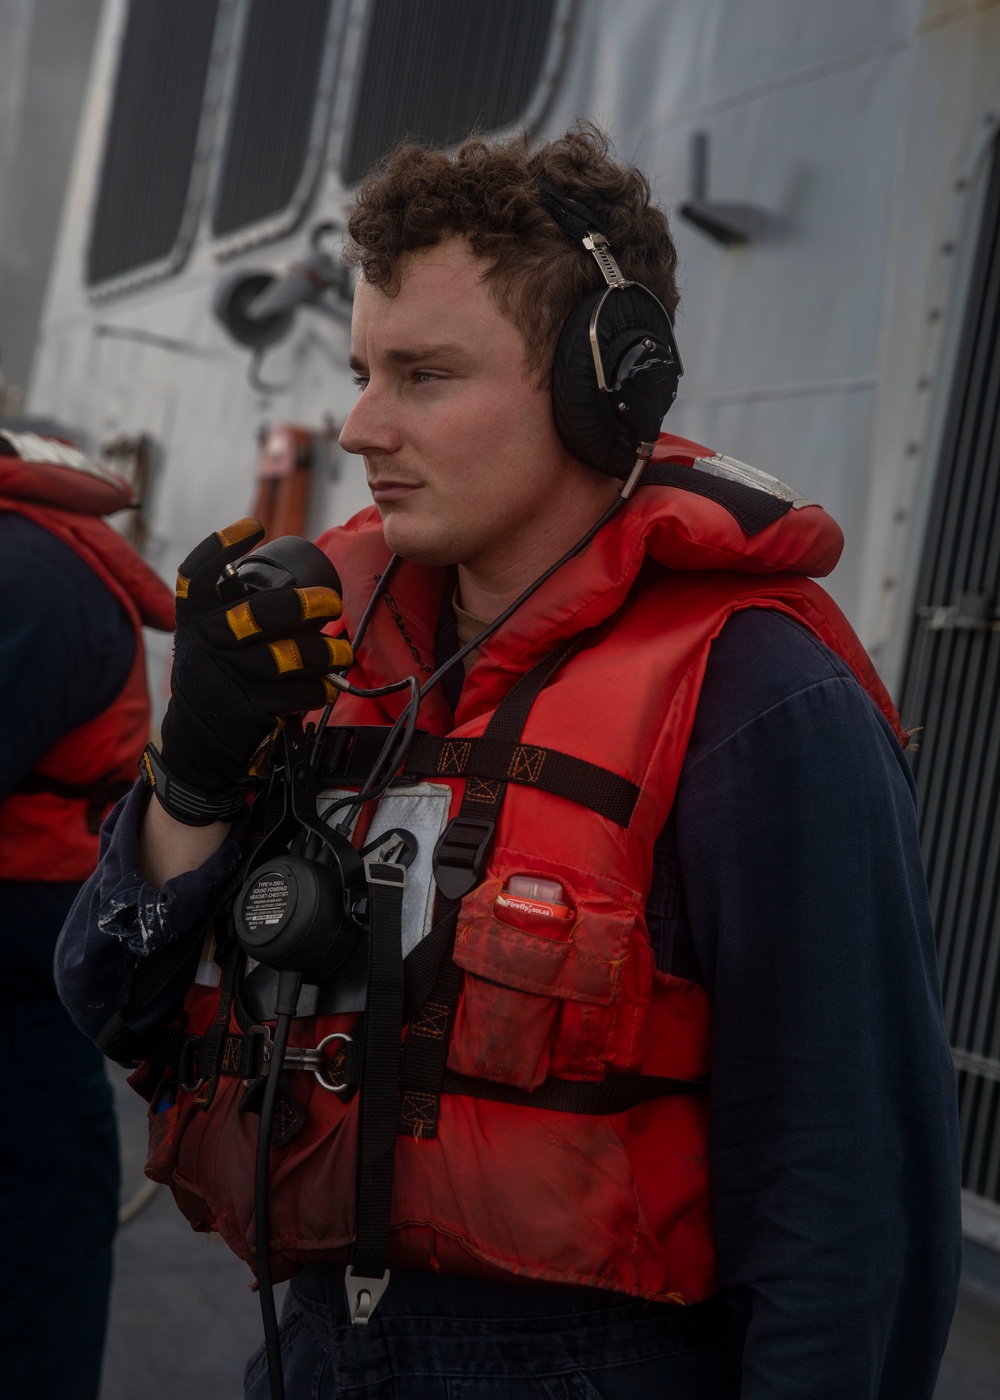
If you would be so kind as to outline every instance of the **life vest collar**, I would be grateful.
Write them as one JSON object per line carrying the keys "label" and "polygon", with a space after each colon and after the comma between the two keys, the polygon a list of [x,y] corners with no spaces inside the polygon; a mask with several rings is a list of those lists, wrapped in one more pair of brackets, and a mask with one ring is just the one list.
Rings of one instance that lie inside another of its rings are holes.
{"label": "life vest collar", "polygon": [[22,433],[4,429],[0,434],[0,495],[32,501],[87,515],[105,516],[132,505],[132,489],[125,480],[86,456],[70,442],[29,432]]}
{"label": "life vest collar", "polygon": [[[647,559],[673,570],[725,570],[756,574],[795,573],[819,578],[831,572],[843,549],[843,535],[833,517],[766,475],[732,462],[731,466],[759,479],[759,488],[791,501],[789,510],[757,533],[749,535],[723,503],[675,486],[641,486],[622,510],[600,532],[586,551],[562,566],[483,647],[465,682],[459,719],[492,707],[518,674],[524,673],[563,638],[600,624],[622,605]],[[381,686],[411,673],[424,680],[434,670],[434,633],[447,571],[401,562],[377,612],[358,664],[370,686]],[[389,558],[378,510],[372,506],[318,541],[332,554],[344,585],[344,620],[351,635]],[[713,472],[729,461],[702,445],[664,433],[651,459]],[[430,728],[440,728],[445,700],[433,692],[422,711],[422,719]],[[387,710],[395,714],[405,700],[388,699]]]}

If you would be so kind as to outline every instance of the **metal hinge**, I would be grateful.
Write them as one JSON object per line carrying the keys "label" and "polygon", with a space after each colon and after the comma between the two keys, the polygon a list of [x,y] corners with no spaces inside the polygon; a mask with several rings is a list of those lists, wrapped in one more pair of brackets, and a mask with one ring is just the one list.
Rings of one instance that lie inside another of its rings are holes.
{"label": "metal hinge", "polygon": [[916,611],[918,618],[926,621],[927,631],[959,630],[985,632],[1000,631],[1000,615],[996,610],[995,600],[991,595],[964,593],[958,604],[919,606]]}

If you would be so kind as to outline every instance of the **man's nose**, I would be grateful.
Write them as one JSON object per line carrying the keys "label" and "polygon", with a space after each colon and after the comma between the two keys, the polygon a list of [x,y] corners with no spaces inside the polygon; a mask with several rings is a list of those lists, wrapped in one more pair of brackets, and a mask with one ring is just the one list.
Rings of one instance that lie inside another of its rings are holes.
{"label": "man's nose", "polygon": [[399,432],[395,425],[385,396],[378,393],[370,381],[352,409],[340,433],[339,444],[345,452],[364,455],[376,452],[392,452],[400,447]]}

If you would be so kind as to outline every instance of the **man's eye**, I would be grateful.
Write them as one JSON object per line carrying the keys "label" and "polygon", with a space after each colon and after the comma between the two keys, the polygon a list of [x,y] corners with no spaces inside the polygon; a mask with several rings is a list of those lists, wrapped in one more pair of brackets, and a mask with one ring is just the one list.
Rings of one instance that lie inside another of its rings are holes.
{"label": "man's eye", "polygon": [[442,377],[439,373],[423,370],[415,370],[412,376],[415,382],[422,383],[430,383],[439,381]]}
{"label": "man's eye", "polygon": [[367,386],[369,382],[368,377],[357,374],[351,376],[352,382],[359,391],[363,391]]}

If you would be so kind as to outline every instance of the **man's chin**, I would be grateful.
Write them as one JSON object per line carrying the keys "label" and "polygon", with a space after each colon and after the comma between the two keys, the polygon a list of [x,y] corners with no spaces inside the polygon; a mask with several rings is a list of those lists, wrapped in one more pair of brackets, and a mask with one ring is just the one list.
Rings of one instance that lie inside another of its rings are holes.
{"label": "man's chin", "polygon": [[457,563],[463,553],[455,542],[444,537],[441,532],[428,525],[421,527],[420,523],[411,519],[403,519],[394,512],[383,518],[383,531],[387,545],[396,554],[408,561],[430,567],[442,567]]}

